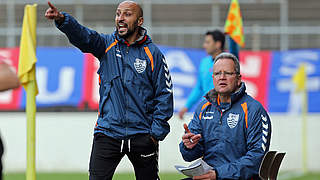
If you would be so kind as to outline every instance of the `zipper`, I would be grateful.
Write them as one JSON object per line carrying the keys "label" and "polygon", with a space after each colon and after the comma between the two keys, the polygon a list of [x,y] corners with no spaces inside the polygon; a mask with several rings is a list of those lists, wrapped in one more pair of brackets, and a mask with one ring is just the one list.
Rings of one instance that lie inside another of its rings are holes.
{"label": "zipper", "polygon": [[222,122],[222,119],[223,113],[221,109],[219,109],[216,105],[215,107],[220,113],[219,123],[221,126]]}
{"label": "zipper", "polygon": [[[127,76],[126,70],[128,65],[127,65],[129,61],[128,59],[129,45],[127,45],[126,48],[126,55],[123,59],[125,60],[123,68],[125,69],[123,71],[125,72],[124,77],[124,84],[125,86],[128,77]],[[128,100],[129,99],[125,98],[125,106],[124,104],[125,108],[124,112],[125,128],[125,137],[129,136],[128,135],[128,125],[127,114],[128,104]],[[126,98],[126,92],[127,87],[125,87],[124,90],[124,95]]]}
{"label": "zipper", "polygon": [[129,46],[127,46],[126,50],[126,54],[128,54],[129,50]]}

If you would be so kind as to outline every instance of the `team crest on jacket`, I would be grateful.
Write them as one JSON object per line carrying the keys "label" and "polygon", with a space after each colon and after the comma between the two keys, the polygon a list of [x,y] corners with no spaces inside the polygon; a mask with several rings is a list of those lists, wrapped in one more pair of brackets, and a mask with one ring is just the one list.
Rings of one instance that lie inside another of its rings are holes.
{"label": "team crest on jacket", "polygon": [[239,114],[237,114],[229,113],[229,117],[227,118],[227,122],[228,126],[232,129],[233,128],[237,125],[239,118]]}
{"label": "team crest on jacket", "polygon": [[134,63],[134,66],[138,73],[143,73],[145,71],[146,65],[146,63],[147,65],[146,60],[142,60],[138,58],[137,57]]}

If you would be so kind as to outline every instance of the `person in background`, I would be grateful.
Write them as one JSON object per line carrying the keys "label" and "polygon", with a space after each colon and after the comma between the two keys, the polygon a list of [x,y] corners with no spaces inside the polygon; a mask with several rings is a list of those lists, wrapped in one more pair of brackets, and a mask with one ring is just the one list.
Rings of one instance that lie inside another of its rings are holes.
{"label": "person in background", "polygon": [[[18,78],[16,74],[12,69],[12,67],[7,64],[3,61],[0,60],[0,92],[2,92],[11,89],[18,88],[20,85],[20,83]],[[2,156],[4,152],[4,147],[0,136],[0,180],[2,180],[2,168],[3,170],[2,161]]]}
{"label": "person in background", "polygon": [[[215,57],[219,54],[224,51],[225,41],[225,36],[222,32],[218,30],[208,31],[205,36],[203,47],[209,56],[202,59],[199,67],[196,85],[195,86],[189,95],[186,103],[179,113],[179,118],[183,120],[185,113],[189,111],[207,92],[213,88],[212,80],[212,74],[213,64]],[[238,45],[228,36],[229,51],[237,57],[238,57],[239,49]]]}
{"label": "person in background", "polygon": [[167,121],[173,116],[173,104],[172,83],[167,63],[164,56],[148,35],[146,29],[142,28],[143,22],[143,11],[140,5],[133,1],[123,1],[118,6],[115,13],[115,25],[116,29],[113,34],[102,34],[81,25],[70,15],[64,12],[60,12],[48,1],[49,7],[44,15],[48,19],[55,20],[56,27],[64,33],[65,33],[71,43],[83,52],[91,53],[100,60],[100,66],[98,71],[100,79],[100,90],[99,113],[97,122],[94,131],[94,136],[89,168],[90,180],[111,180],[116,168],[124,155],[127,155],[134,167],[135,175],[137,180],[155,180],[159,179],[158,172],[158,141],[164,140],[170,129]]}
{"label": "person in background", "polygon": [[213,80],[214,88],[207,93],[204,100],[199,104],[189,125],[183,124],[186,132],[182,137],[182,141],[179,146],[183,159],[187,161],[192,161],[196,159],[201,158],[208,164],[214,168],[207,173],[201,176],[192,177],[193,179],[202,180],[229,179],[260,179],[258,174],[260,165],[264,155],[269,149],[271,136],[271,122],[268,114],[261,104],[246,93],[246,88],[245,83],[241,81],[240,67],[238,59],[230,53],[222,53],[215,58],[213,72]]}

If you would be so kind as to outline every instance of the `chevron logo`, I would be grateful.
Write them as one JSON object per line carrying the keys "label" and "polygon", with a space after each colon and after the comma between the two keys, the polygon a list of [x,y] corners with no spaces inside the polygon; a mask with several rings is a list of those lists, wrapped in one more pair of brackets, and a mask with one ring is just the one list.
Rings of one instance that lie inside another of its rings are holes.
{"label": "chevron logo", "polygon": [[167,87],[171,87],[172,83],[171,78],[170,81],[166,81],[166,83]]}
{"label": "chevron logo", "polygon": [[262,131],[265,136],[268,136],[268,132],[264,130]]}
{"label": "chevron logo", "polygon": [[166,60],[163,58],[162,60],[164,64],[164,66],[163,66],[165,71],[164,75],[165,73],[166,83],[166,90],[171,93],[172,93],[172,84],[171,75],[170,75],[168,66]]}
{"label": "chevron logo", "polygon": [[265,122],[267,122],[267,120],[266,116],[261,115],[262,120]]}
{"label": "chevron logo", "polygon": [[267,122],[267,117],[262,115],[261,116],[262,120],[261,124],[262,122],[262,129],[263,127],[262,134],[263,132],[262,136],[262,140],[263,142],[261,146],[264,152],[266,150],[267,138],[266,138],[268,135],[268,130],[269,126]]}
{"label": "chevron logo", "polygon": [[170,79],[170,74],[165,73],[165,75],[166,79]]}
{"label": "chevron logo", "polygon": [[267,130],[268,128],[268,124],[264,124],[262,121],[262,124],[263,128]]}
{"label": "chevron logo", "polygon": [[267,143],[267,139],[263,136],[262,135],[262,139],[264,143]]}
{"label": "chevron logo", "polygon": [[165,65],[164,67],[165,71],[168,72],[169,71],[167,67]]}
{"label": "chevron logo", "polygon": [[165,58],[162,59],[162,60],[165,65],[167,65],[167,62]]}
{"label": "chevron logo", "polygon": [[264,152],[266,149],[265,144],[262,144],[262,148]]}
{"label": "chevron logo", "polygon": [[168,92],[172,93],[172,89],[166,88],[166,89]]}

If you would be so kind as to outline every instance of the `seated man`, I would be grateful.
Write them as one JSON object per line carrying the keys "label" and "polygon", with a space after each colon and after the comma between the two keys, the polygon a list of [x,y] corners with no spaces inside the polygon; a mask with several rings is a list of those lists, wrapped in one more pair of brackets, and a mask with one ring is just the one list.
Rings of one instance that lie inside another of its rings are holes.
{"label": "seated man", "polygon": [[206,174],[201,176],[193,177],[193,179],[208,179],[212,180],[219,179],[259,179],[258,173],[260,164],[264,155],[269,149],[271,133],[271,123],[267,113],[261,104],[246,93],[245,83],[241,82],[240,67],[238,59],[233,55],[229,53],[222,53],[215,58],[213,72],[213,79],[214,89],[210,90],[205,96],[206,99],[198,106],[188,127],[185,123],[186,134],[182,135],[182,141],[180,144],[180,151],[185,161],[192,161],[202,157],[202,159],[214,168]]}

